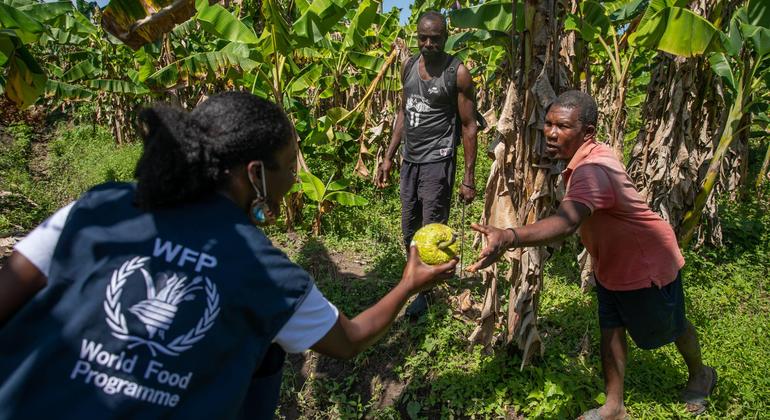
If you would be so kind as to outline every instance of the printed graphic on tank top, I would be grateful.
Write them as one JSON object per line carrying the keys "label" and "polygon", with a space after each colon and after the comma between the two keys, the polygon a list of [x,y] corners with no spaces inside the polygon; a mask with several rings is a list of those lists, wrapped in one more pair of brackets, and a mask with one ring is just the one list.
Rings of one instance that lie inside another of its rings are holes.
{"label": "printed graphic on tank top", "polygon": [[416,163],[429,163],[443,160],[453,156],[459,135],[456,122],[457,115],[456,108],[456,100],[452,97],[456,92],[450,93],[445,81],[443,73],[429,80],[423,80],[419,74],[419,61],[423,58],[419,58],[405,76],[404,84],[405,104],[405,137],[402,152],[405,161]]}

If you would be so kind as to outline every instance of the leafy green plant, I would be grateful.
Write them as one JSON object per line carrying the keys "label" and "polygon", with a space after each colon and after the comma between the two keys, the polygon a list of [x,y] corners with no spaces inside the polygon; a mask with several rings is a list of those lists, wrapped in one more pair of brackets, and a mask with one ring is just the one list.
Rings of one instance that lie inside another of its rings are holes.
{"label": "leafy green plant", "polygon": [[301,184],[296,184],[295,191],[301,189],[306,197],[316,203],[316,211],[312,228],[314,234],[319,235],[321,232],[321,221],[322,215],[328,213],[334,204],[345,206],[363,206],[368,204],[368,200],[351,192],[345,190],[349,184],[346,180],[339,180],[333,181],[331,176],[325,184],[317,177],[311,173],[306,171],[300,171]]}

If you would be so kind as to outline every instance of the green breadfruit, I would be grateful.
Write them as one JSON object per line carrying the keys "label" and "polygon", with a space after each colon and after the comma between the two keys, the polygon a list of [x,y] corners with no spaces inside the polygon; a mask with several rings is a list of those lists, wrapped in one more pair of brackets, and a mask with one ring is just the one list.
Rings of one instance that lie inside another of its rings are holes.
{"label": "green breadfruit", "polygon": [[413,238],[412,243],[418,247],[419,255],[423,262],[430,265],[436,265],[445,263],[457,256],[459,245],[459,241],[457,241],[457,236],[450,227],[439,223],[433,223],[424,226],[417,231]]}

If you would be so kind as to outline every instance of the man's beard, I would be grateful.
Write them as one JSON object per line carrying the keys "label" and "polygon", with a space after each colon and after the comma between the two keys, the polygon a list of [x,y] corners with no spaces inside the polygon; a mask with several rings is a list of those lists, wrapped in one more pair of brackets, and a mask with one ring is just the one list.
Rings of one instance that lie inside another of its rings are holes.
{"label": "man's beard", "polygon": [[423,49],[422,48],[421,53],[426,59],[431,60],[439,58],[442,54],[442,50]]}

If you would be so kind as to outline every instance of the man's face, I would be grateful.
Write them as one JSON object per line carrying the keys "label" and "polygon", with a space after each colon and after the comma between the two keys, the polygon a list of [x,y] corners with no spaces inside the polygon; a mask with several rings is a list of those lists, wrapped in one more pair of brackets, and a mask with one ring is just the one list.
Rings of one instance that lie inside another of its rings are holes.
{"label": "man's face", "polygon": [[546,151],[553,158],[559,160],[570,160],[583,143],[593,138],[595,134],[595,126],[584,124],[579,120],[579,109],[575,108],[568,108],[556,106],[552,106],[549,110],[545,118],[544,129],[544,134],[546,138]]}
{"label": "man's face", "polygon": [[423,18],[419,23],[417,28],[418,42],[418,46],[423,56],[429,59],[432,59],[440,56],[443,51],[446,41],[446,37],[443,26],[437,19]]}

